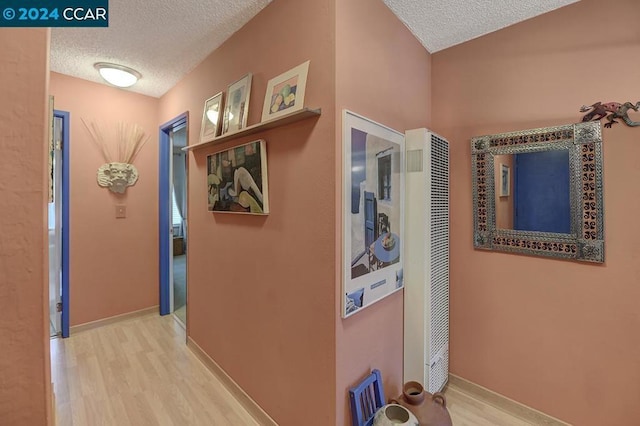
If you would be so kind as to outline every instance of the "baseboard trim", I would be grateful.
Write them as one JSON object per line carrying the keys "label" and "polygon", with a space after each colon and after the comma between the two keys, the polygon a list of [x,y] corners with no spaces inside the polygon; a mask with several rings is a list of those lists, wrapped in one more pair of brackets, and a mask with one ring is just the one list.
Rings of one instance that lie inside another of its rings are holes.
{"label": "baseboard trim", "polygon": [[449,381],[447,386],[468,395],[481,402],[490,405],[524,421],[537,425],[562,426],[570,426],[570,424],[562,421],[542,412],[518,402],[472,382],[453,374],[449,374]]}
{"label": "baseboard trim", "polygon": [[81,332],[86,331],[121,321],[142,317],[154,313],[159,314],[159,305],[155,305],[147,308],[118,315],[81,324],[70,327],[70,335]]}
{"label": "baseboard trim", "polygon": [[225,387],[258,423],[262,426],[279,426],[250,396],[190,337],[187,337],[187,346],[200,360],[222,383]]}

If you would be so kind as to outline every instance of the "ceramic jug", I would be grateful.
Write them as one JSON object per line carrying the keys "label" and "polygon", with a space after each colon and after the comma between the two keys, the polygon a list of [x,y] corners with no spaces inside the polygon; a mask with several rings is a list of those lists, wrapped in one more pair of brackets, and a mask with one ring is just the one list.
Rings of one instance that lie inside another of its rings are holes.
{"label": "ceramic jug", "polygon": [[403,394],[395,400],[390,401],[396,403],[406,408],[414,414],[421,426],[452,426],[452,421],[449,413],[446,407],[446,401],[445,396],[441,393],[437,393],[433,394],[426,392],[421,384],[414,381],[405,383],[403,390]]}

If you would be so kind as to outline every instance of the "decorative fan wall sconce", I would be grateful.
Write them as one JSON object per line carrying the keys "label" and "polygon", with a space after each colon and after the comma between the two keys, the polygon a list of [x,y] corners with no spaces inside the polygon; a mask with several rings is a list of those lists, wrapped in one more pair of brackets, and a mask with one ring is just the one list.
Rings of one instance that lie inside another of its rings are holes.
{"label": "decorative fan wall sconce", "polygon": [[96,124],[92,122],[88,124],[83,119],[82,121],[90,135],[94,144],[99,150],[106,163],[99,167],[97,173],[97,182],[99,186],[107,188],[111,191],[118,194],[122,194],[126,191],[127,187],[134,185],[138,179],[139,174],[137,168],[132,164],[134,159],[149,138],[142,129],[137,124],[123,123],[119,123],[116,129],[116,144],[117,154],[114,158],[109,149],[109,145],[106,140],[102,131]]}

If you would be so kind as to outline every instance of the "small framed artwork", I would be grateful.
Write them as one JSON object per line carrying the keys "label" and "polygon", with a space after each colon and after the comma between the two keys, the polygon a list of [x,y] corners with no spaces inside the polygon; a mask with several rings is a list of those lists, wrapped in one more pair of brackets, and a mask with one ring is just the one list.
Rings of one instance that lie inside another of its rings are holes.
{"label": "small framed artwork", "polygon": [[510,194],[510,170],[509,166],[505,164],[501,164],[500,167],[501,167],[500,192],[500,197],[508,197]]}
{"label": "small framed artwork", "polygon": [[202,122],[200,142],[207,142],[212,140],[219,134],[222,120],[222,110],[223,92],[221,92],[206,100],[204,106]]}
{"label": "small framed artwork", "polygon": [[404,164],[404,134],[344,109],[343,114],[343,201],[342,224],[343,233],[342,318],[353,315],[404,287],[403,270],[404,255],[403,246],[404,224]]}
{"label": "small framed artwork", "polygon": [[272,79],[268,83],[264,101],[261,122],[268,121],[299,110],[304,107],[304,100],[307,76],[310,60]]}
{"label": "small framed artwork", "polygon": [[246,144],[212,154],[207,157],[208,210],[214,212],[240,213],[261,215],[269,213],[266,144],[265,140],[257,140]]}
{"label": "small framed artwork", "polygon": [[226,94],[225,103],[223,123],[222,134],[238,131],[246,127],[247,123],[248,111],[252,79],[252,74],[249,73],[229,86]]}

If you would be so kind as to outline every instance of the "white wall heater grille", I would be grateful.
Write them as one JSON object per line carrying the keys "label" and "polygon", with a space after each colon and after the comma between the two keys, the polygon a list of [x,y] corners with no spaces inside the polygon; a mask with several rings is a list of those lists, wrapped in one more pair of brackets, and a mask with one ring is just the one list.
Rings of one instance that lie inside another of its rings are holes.
{"label": "white wall heater grille", "polygon": [[406,182],[405,259],[405,292],[404,381],[414,380],[424,384],[425,389],[432,393],[442,390],[448,379],[449,315],[449,146],[446,140],[425,129],[414,129],[406,132],[407,168]]}

